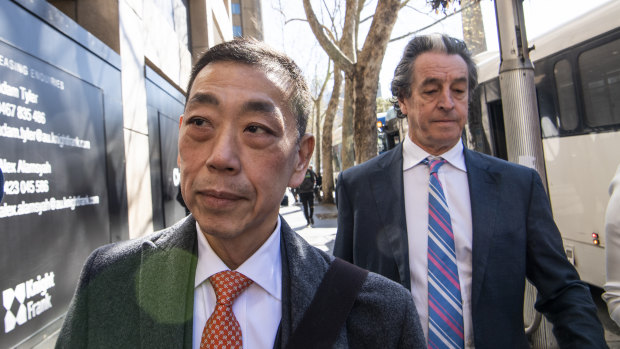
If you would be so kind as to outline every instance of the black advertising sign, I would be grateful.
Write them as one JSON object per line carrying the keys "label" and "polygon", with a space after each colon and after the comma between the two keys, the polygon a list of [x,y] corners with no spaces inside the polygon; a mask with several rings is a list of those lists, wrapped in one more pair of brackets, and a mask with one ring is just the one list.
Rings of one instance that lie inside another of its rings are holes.
{"label": "black advertising sign", "polygon": [[0,291],[2,295],[0,347],[14,345],[63,314],[71,299],[82,264],[92,250],[108,242],[110,237],[106,176],[103,94],[100,89],[82,80],[0,41],[0,167],[5,176],[4,195],[0,207]]}

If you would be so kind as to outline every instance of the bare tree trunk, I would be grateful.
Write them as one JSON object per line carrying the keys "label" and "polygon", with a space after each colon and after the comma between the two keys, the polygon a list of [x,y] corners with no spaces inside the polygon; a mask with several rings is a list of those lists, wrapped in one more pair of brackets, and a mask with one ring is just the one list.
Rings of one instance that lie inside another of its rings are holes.
{"label": "bare tree trunk", "polygon": [[322,145],[323,153],[322,151],[323,163],[322,185],[323,197],[324,203],[334,203],[334,199],[332,194],[334,190],[333,162],[332,137],[333,126],[334,120],[338,107],[342,82],[342,72],[336,67],[334,74],[334,84],[330,100],[326,112],[323,127]]}
{"label": "bare tree trunk", "polygon": [[486,41],[480,3],[478,0],[463,0],[461,6],[463,9],[461,17],[462,17],[462,24],[464,40],[472,54],[473,55],[486,51]]}
{"label": "bare tree trunk", "polygon": [[[356,43],[356,34],[360,19],[359,6],[364,4],[364,0],[346,0],[345,22],[342,37],[338,44],[326,34],[326,28],[320,24],[313,10],[309,0],[303,0],[304,8],[309,25],[318,42],[328,55],[345,73],[345,110],[343,114],[342,135],[342,161],[343,169],[350,167],[355,163],[354,158],[359,164],[375,156],[377,152],[376,109],[376,99],[380,68],[399,10],[407,4],[409,0],[378,0],[373,19],[362,49],[357,58]],[[445,6],[440,0],[428,0],[434,3]],[[353,119],[349,119],[349,112],[354,113]],[[353,131],[355,137],[350,136]],[[349,148],[353,144],[353,151]]]}
{"label": "bare tree trunk", "polygon": [[315,104],[315,118],[314,135],[316,140],[315,144],[315,148],[314,152],[315,158],[314,165],[315,163],[315,173],[320,173],[321,169],[321,142],[319,141],[321,138],[320,120],[321,116],[321,101],[323,94],[322,90],[318,99]]}
{"label": "bare tree trunk", "polygon": [[355,71],[355,90],[356,94],[355,109],[355,156],[358,164],[366,161],[377,155],[376,105],[376,100],[380,69],[394,24],[397,18],[397,14],[401,4],[399,0],[384,0],[378,2],[370,29],[358,58]]}
{"label": "bare tree trunk", "polygon": [[[367,78],[357,79],[355,86],[356,94],[355,107],[354,130],[355,159],[358,165],[377,155],[376,101],[377,87],[372,88],[370,85],[373,79],[365,73],[366,68],[358,63],[357,67],[359,72],[358,76],[365,76]],[[378,74],[376,80],[378,84]]]}
{"label": "bare tree trunk", "polygon": [[355,100],[355,87],[353,79],[346,75],[345,80],[345,89],[342,124],[342,135],[341,158],[342,171],[354,166],[354,140]]}

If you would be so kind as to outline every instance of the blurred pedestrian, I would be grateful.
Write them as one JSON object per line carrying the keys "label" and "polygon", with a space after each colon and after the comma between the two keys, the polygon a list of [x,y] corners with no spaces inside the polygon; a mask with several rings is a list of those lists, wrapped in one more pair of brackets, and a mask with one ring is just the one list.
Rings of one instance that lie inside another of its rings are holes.
{"label": "blurred pedestrian", "polygon": [[307,221],[307,225],[314,224],[313,216],[314,208],[314,192],[316,181],[316,175],[311,166],[310,165],[305,174],[303,181],[297,189],[300,197],[300,200],[303,206],[304,215]]}
{"label": "blurred pedestrian", "polygon": [[295,187],[291,188],[290,189],[290,190],[294,198],[295,204],[297,204],[299,202],[298,197],[298,193],[297,188],[293,188]]}

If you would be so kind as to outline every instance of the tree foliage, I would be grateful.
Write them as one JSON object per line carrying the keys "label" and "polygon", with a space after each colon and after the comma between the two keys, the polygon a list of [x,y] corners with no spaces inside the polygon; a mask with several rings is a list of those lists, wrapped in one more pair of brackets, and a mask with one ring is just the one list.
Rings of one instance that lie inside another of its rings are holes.
{"label": "tree foliage", "polygon": [[430,4],[433,10],[437,11],[441,11],[445,13],[447,9],[451,7],[455,3],[461,4],[461,0],[427,0],[428,4]]}
{"label": "tree foliage", "polygon": [[387,112],[392,106],[393,105],[390,99],[389,99],[378,97],[376,100],[377,109],[377,113]]}

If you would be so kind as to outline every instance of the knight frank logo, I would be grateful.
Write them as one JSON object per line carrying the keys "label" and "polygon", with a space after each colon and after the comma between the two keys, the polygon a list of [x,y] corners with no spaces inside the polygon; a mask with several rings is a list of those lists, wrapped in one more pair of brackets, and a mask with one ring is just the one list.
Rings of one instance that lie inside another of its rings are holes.
{"label": "knight frank logo", "polygon": [[44,276],[38,275],[36,279],[31,279],[12,288],[7,289],[2,292],[2,297],[3,305],[6,311],[4,319],[4,332],[7,333],[15,329],[16,326],[20,326],[49,309],[52,308],[51,296],[48,292],[49,289],[55,286],[54,277],[54,272],[44,273]]}

